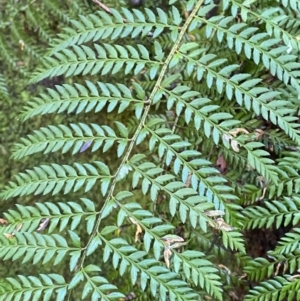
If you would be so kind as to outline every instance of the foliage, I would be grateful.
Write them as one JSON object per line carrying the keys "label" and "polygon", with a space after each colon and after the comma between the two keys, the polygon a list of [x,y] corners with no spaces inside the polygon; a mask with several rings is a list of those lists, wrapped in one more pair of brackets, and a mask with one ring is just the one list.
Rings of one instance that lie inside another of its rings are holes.
{"label": "foliage", "polygon": [[[299,25],[300,1],[215,1],[193,0],[150,3],[134,7],[122,1],[110,1],[105,5],[96,0],[91,3],[48,0],[42,3],[6,1],[7,13],[0,26],[4,33],[0,37],[1,61],[8,65],[7,71],[0,70],[1,103],[12,102],[12,87],[22,88],[30,75],[28,94],[23,94],[23,105],[18,118],[30,125],[31,120],[39,120],[23,132],[12,148],[12,158],[23,162],[23,170],[7,183],[1,194],[5,208],[0,220],[0,257],[3,261],[22,263],[17,275],[1,275],[0,300],[129,300],[133,298],[163,300],[299,300],[299,208],[300,204],[299,159],[299,96],[300,89],[298,52],[300,48]],[[261,252],[250,249],[254,233],[275,237],[275,243]],[[26,26],[10,21],[18,15],[25,15]],[[21,56],[11,51],[9,45],[17,42]],[[12,82],[12,73],[23,79],[16,87]],[[12,197],[29,203],[8,203]],[[44,18],[45,12],[54,18]],[[37,35],[27,34],[37,29]],[[41,89],[38,82],[47,87]],[[38,273],[32,266],[38,266]]]}

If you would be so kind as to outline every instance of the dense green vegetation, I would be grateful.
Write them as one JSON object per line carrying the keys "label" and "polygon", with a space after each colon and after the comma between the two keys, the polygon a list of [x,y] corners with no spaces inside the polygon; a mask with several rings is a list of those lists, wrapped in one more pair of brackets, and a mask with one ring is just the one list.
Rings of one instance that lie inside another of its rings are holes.
{"label": "dense green vegetation", "polygon": [[300,48],[300,1],[211,0],[117,1],[0,0],[0,129],[1,198],[0,223],[0,300],[240,300],[253,301],[276,300],[299,300],[299,232],[300,207],[299,150],[300,143],[299,120],[300,65],[298,55]]}

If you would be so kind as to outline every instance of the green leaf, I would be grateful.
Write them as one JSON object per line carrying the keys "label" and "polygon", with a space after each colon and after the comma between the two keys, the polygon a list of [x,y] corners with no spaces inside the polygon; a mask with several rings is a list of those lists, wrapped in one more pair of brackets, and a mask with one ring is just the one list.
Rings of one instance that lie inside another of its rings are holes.
{"label": "green leaf", "polygon": [[81,241],[80,237],[77,235],[78,234],[72,231],[68,231],[69,234],[71,239],[74,246],[79,247],[81,246]]}

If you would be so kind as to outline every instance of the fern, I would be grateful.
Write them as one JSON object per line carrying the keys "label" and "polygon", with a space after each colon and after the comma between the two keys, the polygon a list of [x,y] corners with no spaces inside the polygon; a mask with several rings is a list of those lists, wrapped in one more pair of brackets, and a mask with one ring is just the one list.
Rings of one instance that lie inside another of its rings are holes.
{"label": "fern", "polygon": [[3,75],[4,74],[0,74],[0,93],[1,93],[0,95],[4,98],[8,98],[9,95],[7,86],[6,81]]}
{"label": "fern", "polygon": [[[134,296],[163,300],[230,300],[241,289],[241,300],[291,300],[298,297],[299,228],[299,155],[300,137],[298,116],[300,84],[299,75],[299,23],[296,18],[300,11],[299,0],[264,2],[224,0],[218,6],[212,1],[201,0],[160,2],[155,6],[127,8],[120,3],[92,1],[91,8],[83,2],[62,3],[54,0],[47,0],[44,4],[30,3],[23,7],[27,29],[17,23],[8,28],[8,23],[1,21],[0,26],[9,31],[11,41],[0,37],[1,61],[6,61],[12,71],[18,68],[17,54],[11,54],[8,45],[14,38],[21,41],[21,53],[27,63],[35,63],[17,71],[23,76],[31,72],[30,86],[52,79],[58,82],[26,100],[19,117],[25,122],[39,120],[12,148],[12,158],[18,160],[37,159],[32,165],[24,161],[23,168],[2,190],[1,196],[7,206],[0,220],[0,257],[3,262],[22,262],[21,268],[30,263],[38,268],[39,274],[30,269],[31,276],[13,276],[0,281],[0,300],[51,300],[89,299],[94,300],[131,300],[127,293],[134,290]],[[258,256],[252,253],[247,241],[247,232],[255,231],[281,231],[274,248]],[[0,73],[0,90],[6,100],[11,97],[6,82],[7,73]],[[26,31],[38,30],[36,37],[39,43],[50,45],[47,51],[36,45],[33,37],[25,35]],[[59,25],[39,14],[41,7],[56,19]],[[12,196],[30,204],[8,205]],[[21,10],[17,8],[8,14],[15,17]],[[258,282],[249,290],[249,280]],[[53,34],[53,27],[60,31],[58,35]],[[73,201],[64,199],[71,194]],[[53,264],[57,269],[53,275]]]}
{"label": "fern", "polygon": [[1,296],[1,300],[6,300],[14,298],[16,294],[20,298],[27,298],[31,296],[32,298],[39,299],[42,295],[45,298],[49,298],[55,294],[57,298],[62,299],[66,296],[67,292],[67,285],[64,278],[60,275],[56,274],[48,274],[50,275],[41,274],[40,277],[31,276],[27,277],[19,275],[21,276],[17,277],[20,279],[8,278],[7,277],[6,290]]}

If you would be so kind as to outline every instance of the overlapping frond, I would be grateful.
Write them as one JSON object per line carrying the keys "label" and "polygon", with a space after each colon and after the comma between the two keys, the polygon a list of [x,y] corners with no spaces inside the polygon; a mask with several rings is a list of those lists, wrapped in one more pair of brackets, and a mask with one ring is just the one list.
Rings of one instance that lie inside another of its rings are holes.
{"label": "overlapping frond", "polygon": [[[145,257],[147,253],[143,251],[139,251],[134,247],[128,244],[124,239],[116,238],[109,240],[105,238],[104,234],[108,234],[108,232],[104,227],[103,234],[99,233],[98,237],[104,245],[103,260],[107,261],[112,254],[114,268],[119,270],[121,276],[128,270],[130,270],[132,285],[139,281],[141,289],[145,290],[148,283],[152,295],[155,297],[158,293],[164,301],[168,295],[170,299],[193,300],[197,297],[197,293],[190,288],[185,281],[178,279],[178,274],[169,270],[154,259]],[[203,283],[199,283],[201,287],[207,289],[221,299],[218,286],[209,287],[209,278],[207,277]],[[206,269],[210,272],[210,267],[204,267],[208,264],[206,261],[200,263],[202,267],[201,275]],[[200,270],[197,276],[199,277]],[[114,230],[113,228],[108,231]]]}
{"label": "overlapping frond", "polygon": [[[297,117],[292,115],[296,113],[296,109],[292,107],[288,101],[280,99],[278,91],[272,91],[265,87],[258,84],[263,80],[252,78],[250,74],[244,73],[233,74],[240,67],[237,65],[228,65],[217,71],[216,68],[224,64],[227,59],[217,59],[217,54],[207,54],[200,56],[206,49],[195,49],[199,45],[196,43],[187,43],[181,47],[180,54],[171,61],[171,65],[178,63],[179,59],[187,60],[187,65],[186,70],[190,75],[196,69],[197,80],[200,81],[205,76],[207,86],[210,87],[215,83],[218,92],[221,93],[225,90],[227,98],[230,100],[234,99],[237,103],[249,110],[252,109],[256,115],[262,115],[266,120],[270,120],[281,128],[294,140],[299,144],[300,140],[299,131],[297,128],[298,124],[296,123]],[[200,59],[196,60],[198,56]]]}
{"label": "overlapping frond", "polygon": [[184,182],[178,181],[174,175],[170,174],[162,174],[164,169],[156,167],[156,165],[150,162],[139,162],[143,158],[142,154],[131,158],[129,164],[132,168],[134,172],[132,178],[132,185],[134,189],[137,186],[140,180],[142,180],[142,192],[146,195],[149,191],[152,201],[156,201],[159,191],[163,192],[169,196],[169,207],[170,213],[173,217],[178,211],[181,221],[185,223],[188,216],[191,224],[194,228],[199,223],[200,227],[206,232],[208,218],[204,213],[204,211],[211,208],[211,204],[208,203],[206,198],[198,194],[196,189],[188,187]]}
{"label": "overlapping frond", "polygon": [[211,262],[205,259],[205,255],[199,251],[188,250],[181,253],[176,252],[173,259],[174,269],[177,274],[182,268],[187,280],[188,279],[191,279],[195,286],[196,285],[205,286],[206,291],[220,300],[222,299],[222,291],[220,288],[221,284],[220,282],[220,278],[217,274],[217,269],[213,266]]}
{"label": "overlapping frond", "polygon": [[[241,54],[243,50],[245,55],[248,59],[252,59],[257,65],[261,62],[270,71],[273,76],[277,76],[280,80],[287,84],[288,82],[299,92],[300,87],[299,84],[299,75],[296,69],[298,68],[299,64],[296,60],[297,56],[292,54],[288,54],[287,51],[288,47],[286,45],[282,45],[282,38],[274,38],[267,32],[263,33],[259,32],[259,27],[250,27],[245,23],[240,23],[236,24],[235,17],[224,17],[218,16],[217,18],[213,17],[207,21],[203,18],[199,19],[203,22],[207,22],[206,31],[206,36],[209,37],[214,33],[220,43],[226,37],[228,47],[235,49],[236,53]],[[293,69],[290,68],[292,61],[293,63]]]}
{"label": "overlapping frond", "polygon": [[107,301],[114,300],[117,298],[121,299],[125,298],[125,295],[117,291],[117,287],[109,282],[105,277],[98,275],[101,271],[99,267],[91,264],[85,267],[74,275],[67,289],[72,289],[80,284],[80,282],[85,281],[84,287],[81,294],[82,300],[89,296],[93,300],[103,300]]}
{"label": "overlapping frond", "polygon": [[117,223],[118,227],[122,226],[127,218],[131,221],[133,225],[137,225],[137,230],[135,240],[136,242],[138,239],[138,235],[143,233],[143,246],[147,253],[148,253],[152,244],[155,258],[158,260],[161,254],[161,249],[163,246],[162,236],[166,234],[170,231],[174,229],[174,226],[168,223],[162,221],[159,217],[155,217],[150,211],[142,209],[141,205],[134,203],[130,202],[125,204],[119,201],[120,192],[117,197],[117,201],[120,208],[117,219]]}
{"label": "overlapping frond", "polygon": [[226,185],[226,179],[220,175],[220,173],[216,168],[212,167],[212,163],[202,157],[200,152],[196,150],[188,149],[192,145],[188,142],[183,140],[179,135],[173,134],[171,130],[167,128],[161,128],[157,131],[152,128],[158,123],[164,122],[158,119],[156,120],[150,120],[141,132],[138,138],[138,141],[142,141],[149,133],[151,136],[149,142],[149,149],[152,150],[158,143],[158,156],[162,159],[163,157],[167,166],[169,166],[172,162],[174,173],[181,176],[182,183],[190,183],[191,187],[197,191],[199,191],[201,196],[206,196],[208,200],[214,203],[217,208],[226,206],[225,205],[224,199],[236,199],[236,196],[230,193],[232,189]]}
{"label": "overlapping frond", "polygon": [[[259,12],[252,8],[251,3],[247,4],[248,3],[241,3],[235,0],[231,1],[226,1],[227,6],[231,4],[231,8],[232,15],[236,16],[239,10],[242,11],[241,15],[244,21],[250,16],[252,16],[255,18],[260,18],[264,26],[266,31],[269,35],[282,40],[287,45],[291,45],[293,49],[298,50],[300,45],[299,41],[296,36],[289,31],[285,30],[281,23],[287,23],[290,17],[279,7],[268,7]],[[290,1],[294,3],[292,8],[295,9],[296,7],[294,1]]]}
{"label": "overlapping frond", "polygon": [[[23,121],[36,116],[54,117],[52,122],[34,130],[14,146],[13,159],[21,159],[37,153],[61,155],[83,153],[71,164],[39,163],[19,174],[6,186],[1,195],[4,199],[32,195],[44,195],[50,198],[33,206],[17,205],[3,214],[5,219],[0,219],[0,259],[13,261],[21,260],[35,264],[68,264],[70,284],[51,276],[8,278],[9,289],[0,290],[0,300],[16,300],[58,295],[57,300],[63,300],[68,291],[70,297],[80,286],[82,298],[97,300],[129,300],[119,291],[116,274],[124,280],[124,286],[135,287],[149,297],[166,301],[209,299],[226,300],[235,295],[231,290],[236,281],[248,290],[248,281],[262,281],[250,290],[245,300],[293,299],[299,286],[296,273],[299,260],[299,222],[300,190],[298,154],[300,143],[299,120],[300,65],[298,56],[300,24],[296,17],[300,10],[299,0],[278,0],[280,6],[271,4],[252,1],[224,0],[218,8],[213,1],[195,0],[183,2],[171,0],[160,8],[111,8],[94,0],[101,10],[88,14],[84,3],[72,2],[56,13],[58,19],[69,23],[57,38],[53,40],[48,21],[42,19],[32,5],[26,12],[30,30],[37,28],[40,41],[51,43],[47,56],[42,57],[26,38],[23,54],[43,61],[29,83],[34,83],[57,77],[66,83],[60,83],[26,102],[22,114]],[[274,249],[266,253],[266,258],[240,260],[248,250],[240,227],[250,231],[254,229],[292,229],[283,235]],[[70,192],[84,193],[86,197],[77,202],[57,201],[57,197]],[[4,58],[16,69],[19,64],[8,50],[7,41],[0,38]],[[22,39],[22,27],[15,25],[10,28],[15,39]],[[91,189],[102,197],[99,205],[88,199]],[[44,5],[52,12],[60,5],[52,0]],[[0,89],[6,91],[1,72]],[[86,259],[93,262],[97,256],[97,263],[86,266]],[[287,265],[283,272],[279,273],[281,264]],[[87,163],[87,154],[92,156],[91,163]],[[109,158],[99,156],[99,149]],[[241,269],[248,274],[240,277]],[[61,120],[68,113],[68,121]],[[81,123],[80,115],[87,117]]]}
{"label": "overlapping frond", "polygon": [[[184,119],[187,125],[193,120],[193,124],[196,130],[203,128],[204,133],[207,138],[212,138],[215,144],[218,144],[221,139],[222,135],[227,134],[229,130],[240,123],[238,120],[234,120],[233,116],[226,112],[222,112],[216,111],[220,108],[218,105],[212,104],[210,99],[201,97],[201,93],[196,91],[192,91],[189,87],[181,85],[171,90],[164,89],[164,94],[167,100],[167,109],[169,110],[174,109],[178,116],[184,115]],[[166,86],[174,81],[174,77],[166,79],[161,85]]]}

